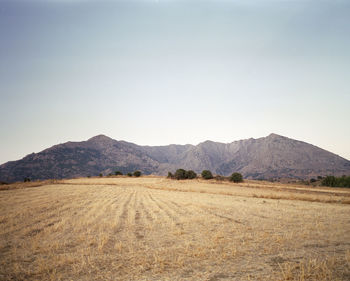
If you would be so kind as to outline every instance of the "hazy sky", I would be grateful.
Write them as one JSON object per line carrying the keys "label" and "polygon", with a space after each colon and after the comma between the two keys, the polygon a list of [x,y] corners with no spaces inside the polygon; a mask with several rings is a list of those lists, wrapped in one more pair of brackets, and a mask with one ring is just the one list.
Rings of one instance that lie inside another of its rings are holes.
{"label": "hazy sky", "polygon": [[52,0],[30,1],[0,1],[0,83],[1,113],[0,163],[21,158],[32,152],[38,152],[57,143],[85,140],[97,134],[105,134],[115,139],[150,145],[198,143],[208,139],[223,142],[266,136],[272,132],[308,142],[350,159],[350,1],[294,0],[233,0],[191,1],[163,0],[123,1]]}

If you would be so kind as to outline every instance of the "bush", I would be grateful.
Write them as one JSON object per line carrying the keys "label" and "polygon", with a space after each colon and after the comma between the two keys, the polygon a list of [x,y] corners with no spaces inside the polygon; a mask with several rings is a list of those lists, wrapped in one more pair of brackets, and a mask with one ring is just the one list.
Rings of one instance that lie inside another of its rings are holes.
{"label": "bush", "polygon": [[100,172],[99,177],[103,177],[103,174],[101,173]]}
{"label": "bush", "polygon": [[197,175],[193,170],[190,170],[186,171],[185,175],[187,179],[193,179],[197,177]]}
{"label": "bush", "polygon": [[326,176],[322,181],[322,185],[327,186],[328,186],[332,187],[336,185],[336,178],[333,176]]}
{"label": "bush", "polygon": [[345,175],[341,177],[328,176],[326,177],[322,180],[322,185],[332,187],[350,187],[350,176],[345,176]]}
{"label": "bush", "polygon": [[315,183],[317,180],[313,178],[311,178],[310,181],[310,183]]}
{"label": "bush", "polygon": [[174,175],[174,178],[178,180],[185,179],[186,179],[186,171],[183,169],[180,169],[176,170],[176,171]]}
{"label": "bush", "polygon": [[130,171],[129,173],[128,171],[127,176],[132,177],[132,173]]}
{"label": "bush", "polygon": [[210,170],[203,170],[201,174],[202,178],[207,179],[205,180],[212,179],[213,179],[213,176]]}
{"label": "bush", "polygon": [[189,170],[187,171],[183,169],[179,169],[177,170],[176,170],[175,174],[173,174],[170,172],[168,172],[167,178],[175,179],[179,180],[186,179],[193,179],[197,178],[197,174],[192,170]]}
{"label": "bush", "polygon": [[140,177],[141,176],[141,172],[137,170],[138,171],[136,171],[132,174],[136,177]]}
{"label": "bush", "polygon": [[115,175],[118,176],[119,175],[123,175],[123,173],[119,171],[115,171]]}
{"label": "bush", "polygon": [[24,182],[30,182],[31,181],[29,177],[25,177],[24,180]]}
{"label": "bush", "polygon": [[236,183],[243,182],[243,176],[239,173],[233,173],[230,178],[230,182],[231,181]]}

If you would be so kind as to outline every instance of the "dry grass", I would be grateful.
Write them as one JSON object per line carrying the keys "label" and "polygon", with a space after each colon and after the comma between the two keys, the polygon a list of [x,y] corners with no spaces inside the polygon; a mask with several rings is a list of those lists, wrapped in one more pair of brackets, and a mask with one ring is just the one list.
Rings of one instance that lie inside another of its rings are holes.
{"label": "dry grass", "polygon": [[346,188],[312,187],[306,187],[303,185],[281,184],[282,183],[249,180],[238,184],[227,182],[219,182],[215,180],[203,180],[199,179],[195,180],[180,181],[172,180],[151,176],[142,179],[144,180],[140,183],[131,178],[95,178],[94,180],[85,178],[61,181],[62,184],[76,184],[93,185],[97,183],[107,185],[120,185],[120,179],[124,183],[128,183],[132,182],[136,185],[153,189],[188,192],[195,192],[213,194],[220,194],[232,196],[238,196],[273,199],[297,200],[315,202],[350,204],[350,189]]}
{"label": "dry grass", "polygon": [[55,184],[61,182],[58,180],[44,180],[40,181],[24,182],[19,182],[8,184],[4,184],[0,185],[0,191],[5,190],[21,189],[26,188],[33,187],[37,187],[50,184]]}
{"label": "dry grass", "polygon": [[79,179],[44,185],[33,188],[22,188],[0,191],[0,280],[224,280],[350,280],[350,206],[342,203],[348,200],[350,191],[319,188],[313,189],[289,185],[262,183],[253,181],[238,185],[234,184],[197,181],[175,181],[155,177],[123,178]]}

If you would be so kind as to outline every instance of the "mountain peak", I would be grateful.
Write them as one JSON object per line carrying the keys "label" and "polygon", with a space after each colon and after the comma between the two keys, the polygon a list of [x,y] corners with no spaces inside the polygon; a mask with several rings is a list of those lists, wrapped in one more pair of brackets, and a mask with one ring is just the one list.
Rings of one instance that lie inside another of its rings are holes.
{"label": "mountain peak", "polygon": [[281,135],[279,135],[275,133],[272,133],[265,138],[268,138],[272,139],[283,138],[287,138]]}
{"label": "mountain peak", "polygon": [[105,135],[102,134],[98,135],[97,135],[87,140],[90,141],[108,141],[113,140],[113,139]]}
{"label": "mountain peak", "polygon": [[213,144],[214,142],[215,141],[207,140],[198,144],[199,145],[204,145]]}
{"label": "mountain peak", "polygon": [[267,136],[269,137],[279,137],[281,136],[275,133],[272,133]]}
{"label": "mountain peak", "polygon": [[350,173],[350,161],[307,143],[295,140],[273,133],[266,137],[242,140],[229,144],[207,141],[196,145],[148,147],[122,141],[118,141],[101,134],[82,142],[70,142],[54,146],[54,149],[48,149],[17,161],[8,162],[0,166],[0,180],[7,182],[19,181],[26,177],[33,179],[64,178],[103,174],[108,174],[117,169],[124,173],[139,170],[146,174],[160,174],[164,175],[169,171],[174,171],[179,167],[193,170],[197,172],[208,169],[217,174],[228,175],[235,171],[241,173],[244,177],[256,179],[283,178],[308,178],[327,175],[341,175]]}

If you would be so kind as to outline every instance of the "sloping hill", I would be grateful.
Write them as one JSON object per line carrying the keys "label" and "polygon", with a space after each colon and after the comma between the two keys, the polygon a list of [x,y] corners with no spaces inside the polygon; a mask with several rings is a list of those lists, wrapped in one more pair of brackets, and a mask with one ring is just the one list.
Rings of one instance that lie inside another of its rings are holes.
{"label": "sloping hill", "polygon": [[292,178],[307,178],[319,175],[335,174],[337,175],[348,174],[350,171],[350,161],[332,153],[307,143],[274,134],[270,134],[267,138],[252,139],[231,143],[236,150],[231,156],[231,160],[220,165],[217,169],[217,173],[227,174],[234,170],[240,172],[247,177],[254,178],[279,178],[283,177]]}
{"label": "sloping hill", "polygon": [[8,162],[0,166],[0,178],[4,181],[9,182],[23,180],[24,176],[32,179],[65,178],[84,176],[96,176],[101,172],[105,174],[119,170],[123,172],[133,171],[138,169],[146,173],[150,173],[157,170],[159,164],[141,151],[140,147],[136,145],[122,141],[117,141],[102,135],[100,135],[83,142],[69,142],[62,144],[56,145],[39,153],[33,153],[25,157],[21,160]]}
{"label": "sloping hill", "polygon": [[100,172],[107,174],[119,170],[124,173],[139,170],[146,174],[159,174],[164,175],[169,171],[174,171],[178,168],[192,169],[198,172],[208,169],[217,174],[228,175],[234,171],[242,173],[246,178],[260,179],[279,178],[307,178],[331,174],[335,175],[350,174],[350,161],[332,153],[310,144],[274,134],[262,138],[242,140],[226,144],[210,141],[206,141],[197,145],[140,146],[123,141],[117,141],[103,135],[97,136],[82,142],[72,142],[56,145],[41,152],[28,155],[21,160],[8,162],[0,166],[0,180],[8,182],[21,181],[25,176],[33,179],[66,178],[85,176],[97,176]]}

